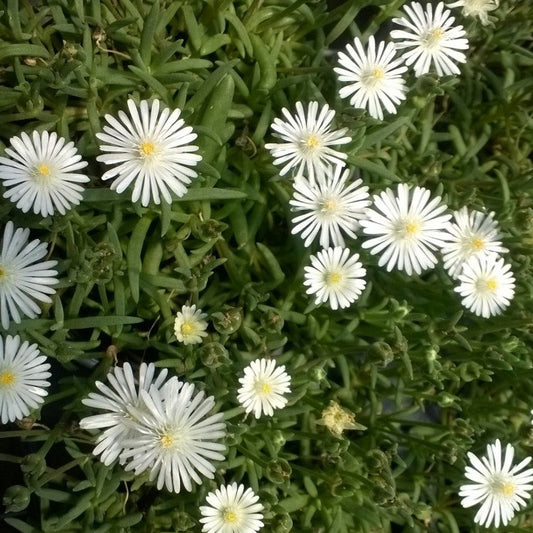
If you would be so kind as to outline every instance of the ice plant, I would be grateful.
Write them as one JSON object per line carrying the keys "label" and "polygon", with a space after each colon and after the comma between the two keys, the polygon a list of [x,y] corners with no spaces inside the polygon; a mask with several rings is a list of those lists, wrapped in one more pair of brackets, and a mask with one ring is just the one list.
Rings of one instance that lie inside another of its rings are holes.
{"label": "ice plant", "polygon": [[277,143],[266,143],[265,148],[271,151],[275,165],[283,165],[280,173],[281,177],[294,168],[296,175],[306,175],[312,182],[318,176],[324,173],[327,166],[334,165],[343,165],[347,156],[331,147],[349,143],[352,139],[346,135],[348,129],[332,130],[332,122],[336,112],[326,104],[319,109],[319,103],[314,101],[309,103],[306,110],[301,102],[296,102],[296,113],[294,117],[285,107],[281,110],[286,121],[276,118],[272,124],[273,134],[284,142]]}
{"label": "ice plant", "polygon": [[405,184],[399,184],[395,193],[389,188],[373,198],[373,206],[366,211],[366,217],[361,222],[364,234],[370,238],[362,243],[363,248],[369,248],[372,254],[380,254],[378,266],[386,266],[387,272],[395,268],[405,271],[409,275],[415,273],[419,274],[437,264],[437,258],[433,252],[443,246],[446,238],[446,229],[451,215],[442,213],[448,208],[442,203],[440,197],[431,198],[430,190],[417,186],[411,189]]}
{"label": "ice plant", "polygon": [[405,29],[392,30],[391,36],[396,42],[396,49],[409,49],[402,54],[407,66],[414,65],[415,76],[420,76],[429,72],[432,64],[439,76],[457,74],[461,73],[456,63],[466,63],[466,55],[460,50],[467,50],[469,45],[463,27],[454,25],[455,19],[442,1],[435,8],[429,3],[423,7],[418,1],[404,6],[406,16],[396,18],[392,21]]}
{"label": "ice plant", "polygon": [[81,184],[89,181],[88,176],[76,172],[87,166],[87,162],[82,160],[73,142],[69,142],[55,133],[33,131],[31,136],[24,132],[10,139],[10,146],[5,151],[10,158],[0,157],[0,179],[6,189],[3,196],[11,201],[25,213],[31,210],[35,213],[44,216],[53,215],[56,211],[62,214],[81,201],[84,188]]}
{"label": "ice plant", "polygon": [[182,488],[190,492],[194,483],[201,484],[200,474],[210,479],[214,477],[215,467],[211,461],[224,460],[225,445],[216,441],[223,438],[226,433],[222,413],[210,414],[216,402],[213,397],[206,398],[203,391],[196,393],[194,385],[180,382],[173,376],[160,390],[152,386],[149,391],[141,390],[140,395],[142,402],[141,408],[132,410],[134,416],[133,423],[137,433],[135,437],[124,441],[125,450],[120,457],[121,461],[126,462],[125,470],[132,470],[138,475],[148,470],[150,482],[156,480],[156,485],[159,490],[164,486],[170,491],[179,493]]}
{"label": "ice plant", "polygon": [[366,427],[355,422],[355,415],[352,413],[346,410],[335,401],[331,401],[327,408],[323,410],[321,418],[317,423],[323,425],[334,435],[339,438],[340,438],[345,430],[353,430],[355,429],[362,430],[366,429]]}
{"label": "ice plant", "polygon": [[389,113],[396,113],[396,108],[405,98],[405,84],[402,75],[407,69],[400,57],[395,59],[396,51],[394,43],[380,42],[376,48],[374,36],[370,36],[366,51],[358,37],[354,39],[353,46],[349,43],[346,48],[346,53],[342,50],[338,55],[339,67],[334,68],[341,82],[348,82],[339,91],[341,98],[350,98],[350,104],[357,108],[366,108],[371,116],[383,121],[383,107]]}
{"label": "ice plant", "polygon": [[207,505],[200,506],[202,533],[257,533],[263,526],[263,505],[259,502],[259,498],[250,488],[246,488],[241,484],[233,483],[229,485],[223,485],[206,496]]}
{"label": "ice plant", "polygon": [[28,243],[29,229],[15,228],[10,220],[5,226],[0,253],[0,321],[3,328],[7,329],[11,320],[19,324],[23,315],[33,319],[42,312],[36,301],[47,303],[51,303],[50,295],[54,294],[55,290],[51,286],[57,284],[57,271],[51,268],[58,263],[53,260],[38,262],[47,255],[47,244],[36,239]]}
{"label": "ice plant", "polygon": [[297,177],[294,182],[294,192],[290,204],[294,212],[299,214],[292,219],[293,225],[292,234],[301,234],[305,245],[309,247],[318,234],[321,247],[327,248],[331,243],[336,246],[345,246],[343,232],[352,238],[356,238],[355,230],[359,229],[359,219],[363,217],[366,207],[370,204],[368,191],[368,187],[361,185],[363,181],[359,179],[348,183],[349,171],[338,167],[329,169],[315,181],[311,181],[304,177]]}
{"label": "ice plant", "polygon": [[517,465],[513,465],[515,448],[509,443],[503,452],[499,438],[492,444],[487,445],[487,454],[480,459],[469,451],[468,456],[471,466],[466,466],[465,477],[474,483],[462,485],[459,492],[461,499],[461,505],[466,508],[481,504],[475,516],[474,522],[489,528],[493,523],[495,527],[506,526],[520,508],[525,506],[527,501],[530,497],[530,492],[533,487],[533,469],[523,470],[531,462],[531,457],[527,457]]}
{"label": "ice plant", "polygon": [[444,267],[453,278],[457,278],[465,261],[476,254],[479,258],[490,253],[500,254],[509,251],[501,245],[498,223],[494,219],[494,212],[486,214],[478,211],[469,211],[465,206],[461,209],[453,213],[453,221],[448,227],[448,233],[447,242],[443,245],[441,250],[444,261]]}
{"label": "ice plant", "polygon": [[193,167],[203,158],[195,153],[199,148],[191,144],[197,137],[190,126],[186,126],[184,120],[180,118],[181,109],[161,108],[160,100],[154,99],[151,104],[144,99],[138,106],[131,98],[127,103],[129,115],[121,110],[118,114],[118,119],[109,114],[105,116],[108,125],[104,126],[103,133],[95,134],[101,142],[100,149],[105,153],[97,157],[97,160],[112,167],[102,175],[102,180],[115,179],[110,187],[121,194],[133,183],[132,201],[137,202],[140,198],[142,206],[147,206],[151,200],[156,204],[161,204],[161,196],[167,204],[172,202],[171,192],[179,198],[185,194],[188,186],[197,175]]}
{"label": "ice plant", "polygon": [[36,409],[44,402],[44,398],[48,393],[47,389],[50,385],[48,379],[52,374],[48,371],[50,367],[46,357],[40,353],[37,344],[30,344],[26,341],[21,342],[21,337],[8,335],[5,339],[0,336],[0,415],[2,424],[19,420],[29,415],[31,409]]}
{"label": "ice plant", "polygon": [[514,296],[515,280],[509,264],[505,264],[503,259],[494,253],[483,257],[473,256],[465,263],[458,278],[460,285],[454,289],[462,296],[462,305],[477,315],[485,318],[502,313],[507,308]]}
{"label": "ice plant", "polygon": [[140,396],[140,390],[147,390],[154,386],[157,390],[164,384],[168,371],[163,368],[156,376],[154,363],[140,365],[138,381],[134,375],[131,365],[127,362],[121,367],[116,365],[107,375],[106,380],[109,385],[99,381],[94,382],[100,393],[91,392],[88,397],[82,400],[82,404],[104,412],[96,415],[88,416],[80,420],[80,428],[85,429],[105,429],[97,438],[97,444],[93,451],[94,456],[100,455],[100,459],[105,465],[109,465],[118,458],[124,447],[124,439],[133,438],[137,435],[131,423],[133,417],[131,409],[141,405]]}
{"label": "ice plant", "polygon": [[458,0],[452,3],[448,3],[447,7],[451,8],[462,7],[462,13],[466,16],[477,17],[483,25],[487,25],[489,22],[488,16],[489,12],[495,10],[499,5],[499,0]]}
{"label": "ice plant", "polygon": [[339,247],[330,247],[310,257],[311,265],[305,267],[305,277],[304,284],[307,288],[306,292],[315,296],[315,303],[319,304],[327,302],[333,310],[349,307],[360,296],[366,285],[365,275],[366,271],[359,260],[359,254],[350,255],[350,249]]}
{"label": "ice plant", "polygon": [[202,309],[196,309],[196,304],[191,306],[183,305],[182,310],[177,313],[174,324],[174,330],[177,340],[185,345],[201,343],[203,337],[207,336],[207,322],[204,320],[207,315],[200,310]]}
{"label": "ice plant", "polygon": [[285,371],[285,366],[277,366],[275,360],[263,359],[255,359],[249,366],[244,369],[244,376],[238,379],[242,386],[238,391],[238,401],[245,409],[247,414],[253,411],[255,418],[260,418],[263,414],[271,417],[274,413],[274,409],[280,409],[284,407],[288,401],[284,394],[291,392],[290,386],[291,378]]}

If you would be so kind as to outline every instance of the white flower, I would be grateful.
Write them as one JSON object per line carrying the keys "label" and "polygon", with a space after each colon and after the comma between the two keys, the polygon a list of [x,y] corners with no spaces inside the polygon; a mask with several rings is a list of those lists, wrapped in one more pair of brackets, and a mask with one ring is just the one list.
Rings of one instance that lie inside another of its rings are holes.
{"label": "white flower", "polygon": [[97,380],[95,384],[101,394],[91,392],[88,397],[82,400],[82,404],[107,412],[83,418],[80,422],[81,429],[99,429],[106,428],[99,436],[93,454],[97,456],[101,455],[100,459],[105,465],[109,465],[118,458],[124,448],[123,444],[125,439],[134,438],[137,434],[131,423],[133,416],[130,409],[141,406],[139,394],[142,389],[146,391],[153,387],[158,389],[163,386],[168,370],[163,368],[156,378],[154,364],[142,363],[139,369],[139,378],[137,384],[130,364],[126,362],[122,367],[116,366],[106,375],[109,386]]}
{"label": "white flower", "polygon": [[366,286],[366,282],[364,278],[366,271],[359,260],[359,254],[350,255],[350,250],[342,247],[330,247],[310,257],[311,265],[304,268],[305,272],[304,286],[307,286],[306,294],[315,294],[315,303],[320,304],[327,301],[333,310],[350,306],[359,296]]}
{"label": "white flower", "polygon": [[130,115],[120,110],[118,114],[119,120],[110,115],[104,116],[109,124],[103,127],[104,133],[95,134],[103,143],[100,148],[105,154],[98,156],[97,160],[113,167],[102,175],[102,180],[116,178],[110,187],[121,194],[134,181],[132,201],[141,200],[142,206],[147,206],[151,199],[158,205],[161,201],[160,194],[167,203],[172,203],[171,191],[179,198],[186,193],[188,184],[198,175],[192,168],[202,159],[200,155],[191,153],[198,150],[197,146],[189,144],[197,137],[190,126],[184,126],[184,120],[179,118],[181,113],[180,109],[171,110],[165,107],[160,114],[160,103],[157,99],[153,101],[150,108],[148,102],[144,100],[137,106],[131,98],[127,103]]}
{"label": "white flower", "polygon": [[291,392],[290,386],[291,378],[285,371],[285,366],[276,366],[276,361],[262,358],[254,360],[249,366],[244,369],[244,377],[238,379],[242,386],[238,391],[238,400],[248,413],[253,411],[255,418],[259,418],[263,413],[267,416],[273,416],[275,409],[282,409],[286,404],[288,400],[283,395]]}
{"label": "white flower", "polygon": [[453,8],[462,7],[462,13],[466,16],[478,17],[483,25],[487,25],[489,21],[488,16],[489,12],[496,9],[499,5],[499,0],[459,0],[455,2],[447,4],[447,7]]}
{"label": "white flower", "polygon": [[417,1],[403,7],[408,17],[393,18],[394,23],[404,26],[407,30],[394,30],[390,33],[392,38],[398,40],[396,44],[397,49],[411,48],[402,55],[408,66],[414,64],[415,75],[420,76],[430,71],[431,64],[433,63],[438,75],[441,76],[461,73],[455,62],[463,63],[467,61],[464,53],[459,51],[468,49],[468,41],[465,37],[466,33],[461,26],[453,26],[455,19],[445,7],[443,2],[438,3],[433,13],[433,4],[427,3],[424,9]]}
{"label": "white flower", "polygon": [[276,118],[272,126],[275,136],[283,140],[283,143],[268,143],[264,147],[271,151],[275,165],[284,165],[280,172],[281,176],[285,175],[290,169],[296,167],[296,175],[305,174],[312,181],[318,176],[324,173],[328,165],[343,165],[347,155],[330,147],[350,142],[351,138],[346,136],[347,128],[331,131],[331,123],[335,114],[335,110],[330,110],[326,103],[319,112],[318,102],[314,101],[309,103],[307,113],[300,101],[296,103],[297,116],[292,116],[286,108],[281,109],[286,121]]}
{"label": "white flower", "polygon": [[18,335],[13,337],[8,335],[5,340],[0,336],[0,411],[2,424],[19,420],[30,414],[30,409],[37,409],[44,401],[44,397],[49,393],[45,389],[50,386],[48,379],[52,374],[48,371],[50,367],[45,356],[40,353],[37,344],[30,344],[26,341],[21,344],[21,340]]}
{"label": "white flower", "polygon": [[458,277],[461,284],[454,289],[462,296],[462,305],[477,315],[486,318],[499,314],[509,305],[514,296],[515,279],[509,265],[504,263],[504,260],[495,254],[480,257],[474,256],[464,263],[461,273]]}
{"label": "white flower", "polygon": [[377,119],[383,120],[383,107],[390,113],[396,113],[396,107],[405,97],[405,82],[401,76],[408,68],[402,65],[402,59],[394,59],[396,52],[395,43],[380,42],[376,50],[374,37],[370,36],[366,52],[359,38],[354,38],[354,46],[348,44],[346,49],[347,53],[339,52],[338,56],[341,67],[334,68],[341,82],[349,82],[349,84],[341,88],[339,92],[341,98],[350,97],[350,104],[357,108],[367,108],[370,115]]}
{"label": "white flower", "polygon": [[186,383],[182,384],[174,377],[169,380],[161,390],[152,387],[149,392],[141,389],[140,394],[143,401],[143,409],[135,410],[138,435],[130,440],[125,440],[125,450],[121,455],[121,461],[127,461],[125,471],[133,470],[137,475],[149,470],[150,482],[157,478],[157,489],[164,487],[178,494],[183,486],[190,493],[194,483],[202,483],[199,473],[211,480],[214,476],[215,468],[211,461],[224,460],[224,444],[213,442],[226,436],[222,413],[207,416],[215,404],[213,397],[204,398],[204,391],[195,394],[194,384]]}
{"label": "white flower", "polygon": [[477,211],[468,212],[468,208],[464,207],[458,211],[454,212],[454,223],[450,224],[448,228],[449,236],[446,243],[442,247],[441,251],[444,259],[444,267],[453,278],[457,278],[465,261],[474,255],[481,257],[491,253],[504,253],[508,251],[498,240],[500,236],[497,223],[493,218],[493,212],[487,214]]}
{"label": "white flower", "polygon": [[2,244],[0,251],[0,320],[3,328],[7,330],[11,318],[16,324],[21,322],[21,316],[35,317],[42,312],[35,300],[47,303],[51,303],[50,295],[55,293],[55,289],[49,287],[57,283],[57,271],[50,269],[58,263],[54,260],[39,262],[47,253],[47,245],[36,239],[27,243],[30,231],[26,229],[19,228],[15,230],[13,224],[10,220],[5,226]]}
{"label": "white flower", "polygon": [[174,329],[177,340],[185,345],[201,343],[203,337],[207,336],[206,328],[208,324],[204,319],[207,315],[200,310],[202,309],[196,309],[196,304],[191,306],[183,305],[181,312],[177,313],[174,324]]}
{"label": "white flower", "polygon": [[199,507],[203,517],[199,520],[203,524],[201,532],[208,533],[255,533],[263,527],[263,505],[258,501],[259,497],[249,488],[245,489],[242,484],[232,483],[231,485],[221,486],[213,492],[208,493],[206,500],[209,505]]}
{"label": "white flower", "polygon": [[513,466],[514,448],[509,443],[502,458],[502,449],[500,441],[497,439],[494,444],[487,445],[487,455],[480,459],[468,451],[468,457],[472,466],[466,466],[465,477],[474,482],[460,487],[459,495],[462,499],[461,505],[466,508],[482,503],[474,519],[475,523],[488,527],[493,523],[495,527],[499,527],[500,521],[505,527],[520,508],[526,505],[526,500],[530,498],[530,491],[533,487],[533,469],[522,470],[530,462],[531,456],[525,459],[517,465]]}
{"label": "white flower", "polygon": [[294,193],[290,203],[295,212],[305,211],[292,219],[295,227],[291,230],[293,234],[301,233],[305,246],[309,246],[320,231],[320,245],[326,249],[330,244],[330,240],[336,246],[344,246],[343,232],[351,237],[356,238],[355,230],[359,228],[359,220],[363,215],[366,207],[370,204],[367,186],[361,186],[362,180],[359,179],[351,183],[347,183],[349,171],[337,166],[334,170],[330,168],[326,173],[315,181],[310,181],[302,176],[296,178],[294,184]]}
{"label": "white flower", "polygon": [[442,214],[447,208],[441,201],[440,196],[430,200],[430,191],[421,187],[415,187],[410,190],[407,184],[398,184],[396,196],[390,188],[378,195],[374,196],[374,207],[367,210],[366,217],[360,221],[365,234],[373,237],[361,244],[365,248],[370,248],[372,254],[381,254],[378,265],[386,265],[387,272],[396,267],[410,275],[414,272],[420,274],[423,270],[434,267],[438,260],[432,252],[443,245],[446,237],[446,230],[451,214]]}
{"label": "white flower", "polygon": [[35,214],[40,214],[44,217],[51,215],[56,211],[64,215],[72,206],[80,203],[84,187],[78,184],[90,181],[88,177],[75,171],[85,168],[88,163],[82,160],[72,142],[65,144],[66,140],[55,133],[33,131],[32,137],[23,132],[20,137],[12,137],[10,140],[11,146],[4,151],[12,158],[0,157],[0,178],[6,188],[3,196],[11,201],[25,213],[32,209]]}

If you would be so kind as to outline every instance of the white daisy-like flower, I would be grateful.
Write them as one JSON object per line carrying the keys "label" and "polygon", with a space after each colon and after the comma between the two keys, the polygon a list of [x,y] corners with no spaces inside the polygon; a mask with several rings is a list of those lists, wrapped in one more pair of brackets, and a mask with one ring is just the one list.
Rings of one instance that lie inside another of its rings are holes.
{"label": "white daisy-like flower", "polygon": [[166,107],[160,110],[160,101],[156,99],[150,105],[145,99],[137,106],[131,98],[127,103],[129,116],[123,111],[119,111],[117,119],[108,113],[105,117],[109,125],[103,126],[104,133],[95,134],[102,143],[99,148],[106,154],[98,156],[97,160],[113,167],[102,175],[102,180],[115,179],[110,187],[120,194],[133,183],[132,201],[137,202],[140,198],[142,206],[147,206],[152,199],[156,205],[161,202],[161,195],[168,204],[172,202],[171,191],[178,197],[182,197],[187,191],[187,185],[198,175],[192,168],[203,158],[195,153],[199,148],[191,144],[197,137],[190,126],[184,126],[184,120],[180,119],[181,109],[172,110]]}
{"label": "white daisy-like flower", "polygon": [[401,75],[407,70],[401,58],[395,59],[396,49],[394,43],[380,42],[377,47],[373,36],[370,36],[366,52],[359,38],[355,37],[353,45],[347,44],[346,53],[339,51],[338,60],[341,67],[334,68],[341,82],[349,82],[339,92],[341,98],[350,97],[350,104],[357,108],[366,108],[371,116],[383,121],[383,107],[390,113],[396,113],[396,108],[405,98],[405,83]]}
{"label": "white daisy-like flower", "polygon": [[489,528],[493,522],[495,527],[506,526],[520,508],[525,506],[527,501],[530,497],[530,492],[533,487],[533,469],[523,470],[531,462],[531,457],[528,457],[518,464],[513,466],[514,450],[512,444],[507,445],[502,456],[502,448],[499,438],[494,443],[487,445],[487,453],[481,460],[472,453],[468,451],[468,457],[472,466],[466,466],[465,477],[474,483],[460,486],[459,496],[462,498],[461,505],[466,508],[482,504],[474,518],[474,522]]}
{"label": "white daisy-like flower", "polygon": [[448,227],[449,236],[446,243],[442,247],[441,251],[444,259],[444,267],[453,278],[457,278],[465,261],[474,255],[484,256],[490,253],[500,254],[509,251],[501,245],[498,223],[494,219],[493,211],[487,214],[477,211],[468,211],[467,206],[453,213],[454,221]]}
{"label": "white daisy-like flower", "polygon": [[121,455],[121,461],[127,462],[124,470],[132,470],[138,475],[149,469],[149,481],[157,480],[157,489],[164,487],[178,494],[182,488],[190,492],[194,483],[201,484],[200,474],[210,479],[214,477],[215,467],[211,461],[224,460],[225,445],[214,441],[225,437],[226,433],[222,413],[209,415],[215,405],[214,397],[205,398],[204,391],[195,394],[195,386],[189,383],[181,383],[174,377],[169,380],[161,390],[151,386],[149,391],[141,390],[140,394],[143,401],[143,409],[134,410],[138,435],[130,440],[125,440],[125,450]]}
{"label": "white daisy-like flower", "polygon": [[25,213],[32,209],[35,214],[40,214],[44,217],[52,215],[57,211],[62,214],[81,201],[84,188],[81,184],[89,181],[88,176],[75,172],[89,165],[81,157],[72,143],[54,133],[33,131],[31,137],[25,132],[10,139],[10,146],[5,151],[10,158],[0,157],[0,179],[6,188],[3,196],[11,201]]}
{"label": "white daisy-like flower", "polygon": [[0,336],[0,411],[2,424],[19,420],[29,415],[31,409],[36,409],[44,402],[44,398],[48,393],[47,389],[50,385],[48,378],[52,375],[48,371],[50,367],[46,357],[40,353],[37,344],[29,344],[26,340],[21,344],[21,338],[17,335],[13,337],[8,335],[5,339]]}
{"label": "white daisy-like flower", "polygon": [[411,49],[403,53],[404,62],[409,66],[414,64],[415,75],[420,76],[429,72],[432,64],[436,70],[439,76],[457,74],[461,73],[456,63],[466,63],[466,55],[459,50],[467,50],[469,45],[463,26],[454,26],[455,19],[445,7],[444,2],[439,2],[435,8],[429,3],[425,5],[425,9],[417,1],[403,7],[407,16],[400,18],[394,18],[393,22],[405,28],[400,30],[392,30],[391,36],[396,42],[396,49]]}
{"label": "white daisy-like flower", "polygon": [[303,212],[292,219],[294,226],[292,230],[293,234],[301,233],[305,246],[309,246],[320,232],[320,245],[326,249],[330,244],[330,240],[334,246],[344,246],[343,232],[352,238],[356,238],[355,230],[359,229],[359,220],[363,217],[366,207],[370,204],[368,191],[368,187],[362,185],[361,179],[348,183],[349,170],[344,170],[339,166],[329,170],[315,181],[311,181],[302,176],[296,178],[294,182],[294,192],[290,204],[294,213]]}
{"label": "white daisy-like flower", "polygon": [[57,271],[52,269],[58,262],[54,260],[39,262],[47,253],[47,244],[36,239],[28,243],[29,229],[15,228],[10,220],[5,226],[0,255],[0,321],[3,328],[7,329],[11,320],[19,324],[23,315],[33,319],[42,312],[35,300],[46,303],[52,303],[50,296],[56,292],[51,286],[57,284]]}
{"label": "white daisy-like flower", "polygon": [[315,303],[320,304],[327,301],[333,310],[349,307],[360,296],[366,285],[365,275],[366,271],[359,259],[359,254],[350,255],[350,249],[339,247],[330,247],[310,257],[311,265],[304,268],[305,274],[304,286],[308,286],[306,293],[315,295]]}
{"label": "white daisy-like flower", "polygon": [[196,309],[196,304],[191,306],[183,305],[182,310],[177,313],[174,324],[174,330],[177,340],[185,345],[201,343],[203,339],[202,338],[207,336],[206,330],[208,325],[205,319],[208,314],[202,313],[201,309]]}
{"label": "white daisy-like flower", "polygon": [[200,506],[202,529],[202,533],[256,533],[264,526],[263,520],[263,506],[259,501],[259,497],[249,488],[245,489],[244,485],[235,483],[220,487],[206,496],[206,500],[209,505]]}
{"label": "white daisy-like flower", "polygon": [[488,16],[489,12],[495,10],[499,5],[499,0],[458,0],[452,3],[448,3],[447,6],[451,8],[462,7],[462,12],[464,16],[478,17],[484,26],[490,22]]}
{"label": "white daisy-like flower", "polygon": [[83,418],[80,422],[81,429],[99,429],[106,428],[97,439],[97,444],[93,451],[94,456],[100,455],[100,459],[105,465],[109,465],[116,460],[124,449],[123,442],[129,438],[134,438],[137,434],[131,422],[134,417],[131,412],[132,408],[139,408],[142,404],[139,394],[142,389],[146,391],[153,387],[157,389],[161,388],[164,384],[168,371],[164,368],[156,377],[154,364],[142,363],[139,369],[139,377],[137,382],[134,376],[132,368],[128,362],[121,367],[115,367],[106,375],[109,386],[97,380],[95,384],[100,393],[91,392],[88,397],[81,401],[85,405],[105,412]]}
{"label": "white daisy-like flower", "polygon": [[275,360],[262,358],[254,360],[244,370],[244,376],[238,379],[242,386],[238,389],[238,402],[245,408],[246,414],[253,411],[255,418],[260,418],[263,414],[267,416],[273,416],[275,409],[282,409],[288,401],[284,394],[291,392],[290,386],[291,378],[285,371],[285,365],[277,366]]}
{"label": "white daisy-like flower", "polygon": [[418,275],[424,270],[434,267],[438,259],[432,252],[443,245],[447,236],[446,231],[451,214],[442,214],[447,208],[441,201],[440,197],[430,198],[430,191],[418,186],[411,189],[405,184],[398,184],[396,195],[390,188],[374,197],[374,206],[366,210],[366,218],[360,220],[364,233],[371,238],[361,244],[365,248],[369,248],[372,254],[380,254],[379,266],[386,265],[387,272],[396,267],[410,275],[415,271]]}
{"label": "white daisy-like flower", "polygon": [[275,165],[283,165],[279,175],[284,176],[290,169],[295,168],[296,175],[306,175],[312,181],[325,172],[327,165],[344,165],[347,155],[332,148],[334,146],[345,144],[351,141],[350,137],[346,136],[347,128],[336,130],[331,130],[331,126],[335,113],[327,104],[323,105],[319,112],[319,103],[314,101],[309,103],[307,111],[301,102],[296,102],[296,116],[291,115],[288,109],[283,108],[282,112],[286,121],[276,118],[272,125],[274,135],[285,142],[279,143],[266,143],[265,148],[271,151]]}
{"label": "white daisy-like flower", "polygon": [[514,296],[515,280],[509,264],[505,264],[503,259],[496,254],[489,254],[485,256],[474,256],[465,262],[458,278],[461,284],[453,289],[462,296],[462,305],[475,314],[484,318],[500,314],[507,308]]}

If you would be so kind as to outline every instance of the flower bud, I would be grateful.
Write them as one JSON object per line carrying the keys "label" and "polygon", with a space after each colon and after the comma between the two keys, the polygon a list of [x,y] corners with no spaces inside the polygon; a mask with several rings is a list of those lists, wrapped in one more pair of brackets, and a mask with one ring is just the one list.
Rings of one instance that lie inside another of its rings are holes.
{"label": "flower bud", "polygon": [[13,485],[5,490],[2,502],[5,507],[7,512],[14,512],[14,513],[22,511],[27,508],[29,504],[31,496],[31,492],[27,487],[19,485]]}

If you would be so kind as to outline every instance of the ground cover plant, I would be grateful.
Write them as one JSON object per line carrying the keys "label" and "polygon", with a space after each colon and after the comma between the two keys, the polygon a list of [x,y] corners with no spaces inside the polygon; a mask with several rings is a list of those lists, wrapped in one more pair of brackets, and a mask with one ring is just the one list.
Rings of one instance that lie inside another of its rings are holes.
{"label": "ground cover plant", "polygon": [[533,83],[533,6],[509,0],[462,0],[454,2],[348,1],[9,0],[0,4],[0,455],[2,466],[2,532],[165,532],[252,533],[257,531],[330,533],[528,531],[532,529],[533,384],[531,245],[533,241],[531,87]]}

